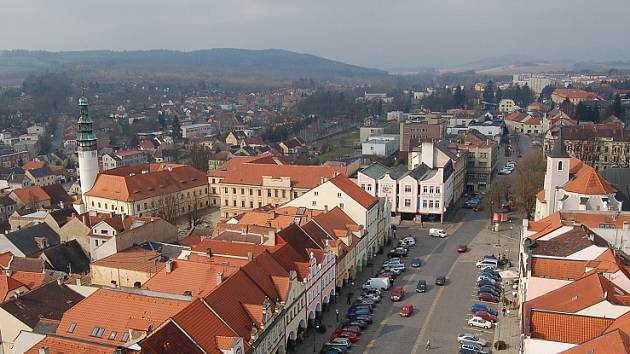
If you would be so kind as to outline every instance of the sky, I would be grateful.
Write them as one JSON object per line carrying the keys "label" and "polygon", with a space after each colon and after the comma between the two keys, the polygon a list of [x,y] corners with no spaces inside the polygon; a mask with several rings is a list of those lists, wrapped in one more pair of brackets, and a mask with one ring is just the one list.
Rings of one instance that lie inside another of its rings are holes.
{"label": "sky", "polygon": [[117,50],[160,49],[187,50],[216,48],[283,49],[312,54],[352,64],[389,70],[410,70],[429,66],[446,67],[504,55],[520,55],[549,61],[630,60],[626,18],[630,11],[630,1],[626,0],[392,0],[221,0],[64,0],[60,1],[42,0],[14,1],[0,0],[0,49],[24,49],[57,51],[107,49]]}

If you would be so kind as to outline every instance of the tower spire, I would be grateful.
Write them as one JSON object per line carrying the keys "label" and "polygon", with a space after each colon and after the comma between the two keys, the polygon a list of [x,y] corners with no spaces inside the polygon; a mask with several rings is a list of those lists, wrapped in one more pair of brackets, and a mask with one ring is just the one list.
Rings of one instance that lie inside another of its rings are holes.
{"label": "tower spire", "polygon": [[81,191],[83,195],[91,189],[99,172],[97,152],[97,138],[93,131],[93,121],[90,117],[88,111],[88,100],[85,95],[85,89],[78,101],[80,111],[80,115],[77,122],[78,129],[76,138],[79,167],[79,174],[81,187]]}
{"label": "tower spire", "polygon": [[549,152],[548,157],[553,158],[568,158],[570,157],[566,150],[564,142],[562,135],[562,127],[560,127],[559,130],[558,137],[554,144],[554,145],[551,151]]}

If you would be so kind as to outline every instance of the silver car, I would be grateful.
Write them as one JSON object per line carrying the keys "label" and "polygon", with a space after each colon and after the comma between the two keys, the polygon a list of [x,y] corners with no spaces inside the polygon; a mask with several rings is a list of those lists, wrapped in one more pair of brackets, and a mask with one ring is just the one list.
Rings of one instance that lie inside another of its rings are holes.
{"label": "silver car", "polygon": [[457,339],[460,344],[469,343],[475,344],[480,346],[484,347],[489,344],[488,343],[485,339],[476,335],[468,333],[464,333],[459,335]]}

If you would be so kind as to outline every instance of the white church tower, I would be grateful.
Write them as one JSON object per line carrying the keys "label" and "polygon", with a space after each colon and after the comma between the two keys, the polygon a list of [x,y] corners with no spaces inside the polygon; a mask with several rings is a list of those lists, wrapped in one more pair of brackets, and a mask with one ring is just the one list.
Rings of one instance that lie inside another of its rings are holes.
{"label": "white church tower", "polygon": [[542,217],[548,216],[554,213],[557,202],[557,189],[565,185],[569,181],[570,157],[566,151],[561,132],[555,143],[553,149],[548,153],[546,171],[544,183],[545,199],[547,209]]}
{"label": "white church tower", "polygon": [[78,122],[78,130],[76,139],[77,143],[80,184],[82,196],[88,192],[93,186],[99,171],[97,152],[97,140],[96,136],[93,132],[93,122],[88,113],[88,99],[83,96],[79,98],[80,116]]}

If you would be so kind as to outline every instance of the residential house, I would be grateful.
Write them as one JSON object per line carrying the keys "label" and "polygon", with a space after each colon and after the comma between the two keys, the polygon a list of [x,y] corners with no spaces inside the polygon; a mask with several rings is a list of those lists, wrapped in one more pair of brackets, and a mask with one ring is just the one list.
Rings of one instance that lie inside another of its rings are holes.
{"label": "residential house", "polygon": [[47,266],[48,269],[64,272],[68,274],[82,274],[89,273],[90,269],[90,260],[79,244],[75,239],[71,241],[50,247],[44,250],[40,256]]}
{"label": "residential house", "polygon": [[16,201],[11,198],[7,195],[4,195],[0,196],[0,221],[7,221],[9,217],[16,209],[17,204]]}
{"label": "residential house", "polygon": [[151,251],[138,247],[134,247],[111,255],[93,262],[90,271],[92,284],[107,287],[116,287],[139,288],[162,269],[165,267],[165,261],[161,257],[159,253],[155,251]]}
{"label": "residential house", "polygon": [[49,167],[45,166],[44,167],[25,170],[25,176],[29,179],[31,184],[35,186],[46,186],[55,183],[56,179],[54,174]]}
{"label": "residential house", "polygon": [[171,217],[189,214],[208,207],[208,180],[204,173],[188,165],[168,164],[155,164],[151,163],[119,168],[102,172],[98,175],[93,187],[83,195],[83,205],[86,211],[98,213],[112,213],[136,216],[152,216],[165,215]]}
{"label": "residential house", "polygon": [[38,209],[50,208],[52,205],[51,197],[47,194],[43,188],[39,186],[32,186],[13,190],[9,196],[14,200],[15,200],[17,209],[25,208]]}
{"label": "residential house", "polygon": [[290,155],[298,153],[304,146],[304,142],[302,142],[299,138],[295,137],[283,142],[281,142],[278,146],[280,147],[281,151],[284,155]]}
{"label": "residential house", "polygon": [[0,252],[8,251],[17,256],[22,257],[37,257],[45,249],[59,244],[60,240],[59,235],[48,225],[43,223],[41,224],[36,224],[23,228],[19,230],[0,235]]}
{"label": "residential house", "polygon": [[[48,284],[0,304],[0,337],[3,353],[14,353],[13,345],[15,340],[21,332],[36,332],[41,333],[46,331],[55,325],[69,309],[75,306],[83,300],[83,296],[72,290],[68,286],[54,282]],[[98,316],[85,316],[97,318]]]}
{"label": "residential house", "polygon": [[466,192],[476,192],[485,191],[487,187],[491,182],[496,166],[498,154],[498,144],[494,141],[488,139],[484,136],[473,129],[465,134],[463,139],[455,143],[449,145],[449,150],[454,150],[458,152],[462,151],[466,151],[468,157],[467,161]]}
{"label": "residential house", "polygon": [[225,143],[232,146],[240,146],[242,141],[244,140],[251,135],[247,131],[241,130],[237,130],[229,133],[228,134],[225,140]]}
{"label": "residential house", "polygon": [[431,124],[434,122],[425,121],[420,122],[400,122],[400,146],[399,151],[405,156],[414,146],[418,146],[422,141],[438,141],[444,139],[446,132],[446,124],[437,121],[436,124]]}
{"label": "residential house", "polygon": [[373,135],[369,137],[367,141],[362,142],[362,154],[366,156],[375,156],[385,158],[387,158],[395,154],[399,151],[399,135],[395,134],[385,134],[381,135]]}
{"label": "residential house", "polygon": [[102,168],[104,171],[116,168],[129,166],[133,166],[141,164],[145,164],[149,162],[148,155],[146,151],[138,150],[120,150],[114,153],[106,154],[102,155]]}
{"label": "residential house", "polygon": [[511,99],[502,99],[499,103],[498,108],[499,112],[504,113],[510,113],[514,111],[514,107],[516,106],[515,102]]}
{"label": "residential house", "polygon": [[558,211],[586,210],[622,211],[622,202],[616,199],[615,195],[617,190],[611,185],[592,167],[575,158],[571,158],[567,152],[562,137],[555,144],[554,148],[547,154],[547,169],[545,175],[544,189],[537,194],[536,207],[534,219],[540,220]]}
{"label": "residential house", "polygon": [[283,164],[282,160],[270,154],[265,154],[254,157],[236,157],[208,174],[208,180],[210,184],[210,199],[212,205],[220,205],[222,217],[228,217],[269,204],[276,206],[291,201],[336,175],[345,173],[345,168],[318,166],[288,165]]}
{"label": "residential house", "polygon": [[592,92],[589,92],[577,89],[555,89],[551,96],[552,101],[556,104],[562,104],[565,100],[569,100],[572,104],[577,105],[577,104],[586,100],[603,100],[603,98],[597,94]]}

